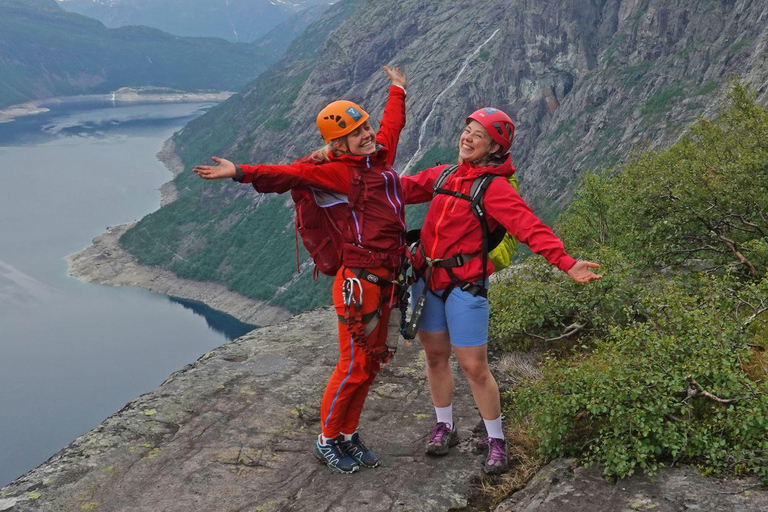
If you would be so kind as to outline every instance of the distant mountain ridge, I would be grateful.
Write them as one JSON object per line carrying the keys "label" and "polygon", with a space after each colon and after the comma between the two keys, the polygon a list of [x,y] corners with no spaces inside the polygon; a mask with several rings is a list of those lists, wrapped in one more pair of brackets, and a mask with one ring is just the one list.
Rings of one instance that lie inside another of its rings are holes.
{"label": "distant mountain ridge", "polygon": [[55,0],[0,0],[0,107],[27,101],[67,95],[105,93],[121,87],[146,86],[168,87],[185,91],[206,90],[237,90],[254,78],[275,59],[269,51],[250,45],[209,38],[185,38],[164,33],[159,30],[140,26],[108,29],[99,21],[64,11]]}
{"label": "distant mountain ridge", "polygon": [[296,0],[292,1],[268,0],[58,0],[64,9],[99,20],[108,27],[114,28],[132,25],[141,25],[153,27],[175,35],[205,37],[219,37],[234,42],[253,42],[287,19],[293,14],[306,8],[330,4],[331,0]]}

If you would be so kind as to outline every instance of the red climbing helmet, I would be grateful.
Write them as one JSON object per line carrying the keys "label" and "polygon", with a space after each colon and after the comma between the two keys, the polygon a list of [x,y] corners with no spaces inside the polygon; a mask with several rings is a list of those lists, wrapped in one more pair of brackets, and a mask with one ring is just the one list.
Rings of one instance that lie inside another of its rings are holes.
{"label": "red climbing helmet", "polygon": [[467,117],[466,122],[468,124],[472,120],[476,121],[484,127],[494,141],[500,145],[503,153],[507,153],[511,146],[514,136],[514,125],[512,119],[504,112],[495,108],[486,107],[478,110]]}

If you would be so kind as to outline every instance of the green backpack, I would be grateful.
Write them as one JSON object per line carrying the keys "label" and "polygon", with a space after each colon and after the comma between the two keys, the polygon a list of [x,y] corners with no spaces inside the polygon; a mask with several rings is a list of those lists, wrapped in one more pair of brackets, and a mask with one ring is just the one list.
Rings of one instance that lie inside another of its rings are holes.
{"label": "green backpack", "polygon": [[[518,242],[500,223],[493,232],[489,232],[482,201],[484,194],[492,180],[501,176],[490,174],[484,174],[476,179],[472,184],[468,198],[470,205],[470,209],[480,222],[483,233],[483,249],[493,264],[496,272],[509,266]],[[453,165],[445,168],[434,183],[433,194],[444,193],[458,197],[464,196],[442,188],[447,179],[458,169],[458,165]],[[516,176],[512,175],[507,180],[518,191],[518,182]]]}

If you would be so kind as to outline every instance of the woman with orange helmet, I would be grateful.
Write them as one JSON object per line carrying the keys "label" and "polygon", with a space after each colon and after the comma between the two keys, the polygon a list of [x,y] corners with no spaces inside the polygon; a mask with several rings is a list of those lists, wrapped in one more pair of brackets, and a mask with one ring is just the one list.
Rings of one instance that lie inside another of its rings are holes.
{"label": "woman with orange helmet", "polygon": [[[476,404],[485,424],[487,435],[478,445],[488,452],[483,470],[490,474],[502,473],[508,470],[507,450],[502,429],[499,389],[488,367],[487,348],[489,308],[487,297],[488,278],[495,268],[487,258],[490,234],[500,225],[512,235],[577,281],[585,283],[600,277],[589,270],[598,264],[575,260],[566,253],[560,240],[533,213],[507,179],[515,172],[509,152],[514,136],[514,124],[508,115],[496,108],[481,108],[466,118],[465,127],[459,138],[458,166],[440,165],[402,179],[407,205],[431,201],[420,235],[420,247],[414,255],[414,267],[421,276],[413,287],[413,297],[417,299],[423,292],[425,300],[418,333],[426,354],[428,379],[437,419],[426,447],[427,455],[446,455],[459,441],[451,407],[454,383],[449,359],[452,349],[470,385]],[[486,182],[479,204],[473,201],[479,182]]]}
{"label": "woman with orange helmet", "polygon": [[373,130],[366,111],[352,101],[334,101],[321,110],[315,121],[326,146],[289,165],[236,165],[228,160],[213,156],[216,166],[198,165],[192,170],[204,179],[232,178],[243,183],[251,183],[260,193],[283,192],[309,187],[316,191],[347,194],[349,204],[341,248],[341,264],[333,284],[333,302],[339,318],[339,360],[328,382],[321,404],[321,432],[315,444],[314,454],[334,472],[351,473],[362,467],[376,467],[380,461],[363,443],[357,431],[359,420],[368,391],[382,363],[390,354],[385,347],[390,313],[397,305],[393,285],[403,263],[405,225],[402,187],[398,173],[392,169],[400,133],[405,123],[405,77],[399,68],[383,67],[392,82],[378,133]]}

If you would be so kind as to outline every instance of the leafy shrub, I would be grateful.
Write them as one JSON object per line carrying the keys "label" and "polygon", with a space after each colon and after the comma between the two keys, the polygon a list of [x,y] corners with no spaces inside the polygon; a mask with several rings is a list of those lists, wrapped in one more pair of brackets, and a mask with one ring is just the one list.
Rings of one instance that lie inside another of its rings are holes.
{"label": "leafy shrub", "polygon": [[[566,360],[550,360],[545,366],[544,379],[516,389],[511,397],[517,413],[531,416],[535,431],[540,433],[541,448],[549,456],[578,455],[585,461],[603,464],[605,476],[625,477],[633,474],[637,468],[653,473],[661,465],[678,461],[694,462],[714,474],[730,469],[742,473],[756,473],[768,483],[768,468],[763,455],[768,446],[765,434],[768,428],[768,386],[762,354],[749,348],[750,333],[741,320],[723,314],[727,302],[732,309],[739,300],[722,293],[735,283],[705,279],[693,287],[682,280],[655,279],[643,289],[638,306],[644,311],[644,319],[621,326],[611,327],[609,336],[589,357],[582,355]],[[760,301],[768,302],[768,279],[760,287]],[[760,376],[747,370],[756,360],[763,372]]]}
{"label": "leafy shrub", "polygon": [[541,378],[506,394],[506,411],[528,422],[545,456],[570,455],[603,466],[606,477],[626,477],[639,470],[652,473],[661,465],[685,462],[697,464],[708,473],[730,472],[759,475],[768,485],[768,440],[768,273],[768,145],[768,112],[756,103],[754,94],[735,84],[729,94],[729,104],[715,121],[699,120],[680,141],[667,149],[638,152],[620,173],[606,171],[584,175],[570,207],[559,219],[557,227],[570,251],[603,264],[604,279],[584,287],[573,283],[540,261],[529,261],[492,290],[492,337],[504,347],[525,347],[544,341],[550,350]]}

